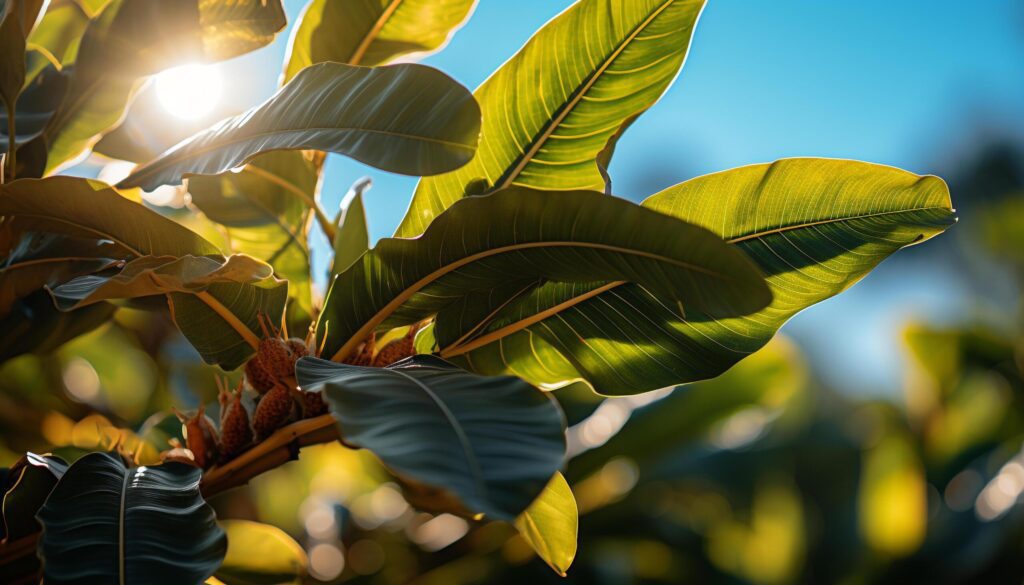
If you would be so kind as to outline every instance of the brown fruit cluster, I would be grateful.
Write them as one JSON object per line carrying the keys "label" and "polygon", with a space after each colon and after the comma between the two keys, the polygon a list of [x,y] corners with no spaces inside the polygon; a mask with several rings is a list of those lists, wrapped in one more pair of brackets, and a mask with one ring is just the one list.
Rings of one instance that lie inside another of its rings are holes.
{"label": "brown fruit cluster", "polygon": [[221,409],[220,436],[220,450],[222,461],[226,462],[236,457],[249,447],[253,439],[253,433],[249,423],[249,417],[241,400],[243,387],[240,383],[234,391],[229,391],[225,385],[218,381],[220,387],[218,399]]}
{"label": "brown fruit cluster", "polygon": [[413,324],[402,338],[393,341],[384,346],[376,355],[371,362],[371,367],[384,367],[411,356],[415,355],[415,336],[418,330],[418,324]]}

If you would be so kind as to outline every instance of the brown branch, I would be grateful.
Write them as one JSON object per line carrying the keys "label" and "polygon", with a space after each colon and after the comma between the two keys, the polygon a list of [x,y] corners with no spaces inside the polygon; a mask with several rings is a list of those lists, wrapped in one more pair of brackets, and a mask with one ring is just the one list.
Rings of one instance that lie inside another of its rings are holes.
{"label": "brown branch", "polygon": [[200,486],[203,496],[208,498],[234,487],[243,485],[256,476],[297,458],[299,448],[310,445],[335,441],[340,439],[334,416],[327,414],[318,417],[302,420],[281,428],[265,440],[226,464],[210,468],[204,473]]}

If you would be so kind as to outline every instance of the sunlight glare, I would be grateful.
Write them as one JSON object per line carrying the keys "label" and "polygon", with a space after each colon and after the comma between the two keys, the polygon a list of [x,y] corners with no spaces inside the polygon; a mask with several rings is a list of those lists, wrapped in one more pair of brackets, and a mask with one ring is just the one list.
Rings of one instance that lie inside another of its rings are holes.
{"label": "sunlight glare", "polygon": [[178,118],[187,120],[200,118],[210,113],[219,102],[223,87],[222,75],[216,66],[189,64],[166,70],[156,76],[156,93],[161,104],[169,113]]}

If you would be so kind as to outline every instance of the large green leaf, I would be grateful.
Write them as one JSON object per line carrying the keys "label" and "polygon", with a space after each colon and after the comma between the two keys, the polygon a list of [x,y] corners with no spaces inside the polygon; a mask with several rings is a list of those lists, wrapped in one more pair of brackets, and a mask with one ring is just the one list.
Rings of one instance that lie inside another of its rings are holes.
{"label": "large green leaf", "polygon": [[79,47],[69,90],[63,104],[50,120],[42,136],[36,139],[44,142],[48,150],[46,172],[50,172],[76,157],[98,139],[100,134],[119,123],[135,92],[145,77],[167,68],[185,63],[229,58],[269,43],[274,33],[286,25],[280,0],[239,0],[231,2],[212,0],[112,0],[87,27]]}
{"label": "large green leaf", "polygon": [[127,187],[140,186],[150,191],[163,184],[177,184],[188,174],[217,174],[241,165],[263,151],[286,149],[313,149],[340,153],[385,170],[403,174],[424,175],[440,173],[462,166],[475,155],[481,112],[470,93],[444,73],[428,67],[411,64],[374,68],[357,67],[336,63],[323,63],[305,69],[263,104],[192,137],[136,171],[120,184]]}
{"label": "large green leaf", "polygon": [[81,458],[71,466],[51,493],[38,515],[43,531],[37,551],[43,562],[44,582],[107,585],[115,583],[199,584],[214,573],[224,557],[227,545],[224,531],[217,525],[212,508],[203,501],[198,488],[202,470],[185,464],[171,463],[150,467],[127,468],[117,456],[106,453],[92,453]]}
{"label": "large green leaf", "polygon": [[553,570],[563,577],[575,558],[577,548],[578,514],[576,502],[570,487],[561,473],[556,473],[539,497],[521,514],[516,518],[514,525],[524,539]]}
{"label": "large green leaf", "polygon": [[129,299],[175,293],[195,294],[209,289],[211,285],[219,283],[258,284],[272,288],[280,283],[272,278],[273,270],[269,265],[248,256],[235,255],[225,258],[219,256],[143,256],[132,260],[111,274],[103,273],[80,276],[50,289],[59,308],[66,311],[113,299]]}
{"label": "large green leaf", "polygon": [[[126,260],[145,256],[218,256],[220,251],[212,244],[193,232],[137,203],[126,199],[103,183],[74,177],[52,177],[44,179],[20,180],[0,186],[0,215],[13,216],[24,229],[89,238],[109,244]],[[252,353],[260,338],[259,314],[264,314],[276,323],[282,314],[287,288],[283,282],[270,287],[260,285],[216,283],[195,294],[176,292],[167,295],[171,311],[178,326],[207,362],[231,369],[240,366]]]}
{"label": "large green leaf", "polygon": [[409,53],[424,53],[436,51],[446,43],[455,29],[465,22],[476,4],[476,0],[312,0],[306,7],[293,35],[290,52],[284,71],[285,79],[291,79],[303,68],[316,63],[331,61],[354,65],[375,66],[384,64]]}
{"label": "large green leaf", "polygon": [[223,520],[219,523],[227,534],[228,546],[226,555],[222,564],[214,576],[226,585],[276,585],[301,583],[307,572],[308,558],[302,547],[285,532],[273,526],[245,520]]}
{"label": "large green leaf", "polygon": [[739,252],[705,229],[598,192],[578,191],[555,193],[515,187],[486,196],[463,199],[436,219],[421,238],[413,239],[386,239],[334,280],[318,324],[326,355],[338,361],[348,356],[372,331],[410,324],[438,314],[434,333],[443,348],[472,342],[495,314],[522,306],[519,300],[545,281],[584,283],[607,280],[636,282],[656,294],[675,312],[701,310],[718,315],[746,314],[763,308],[771,298],[760,272]]}
{"label": "large green leaf", "polygon": [[513,377],[485,377],[471,374],[433,356],[416,356],[384,368],[357,367],[311,358],[301,358],[295,371],[301,388],[310,391],[324,390],[344,442],[373,451],[386,466],[402,478],[444,493],[456,502],[447,510],[482,515],[494,519],[512,520],[525,510],[544,488],[553,474],[562,466],[565,449],[564,418],[554,399],[521,380]]}
{"label": "large green leaf", "polygon": [[684,60],[704,0],[581,0],[549,23],[475,92],[484,115],[479,157],[454,173],[423,180],[418,186],[410,208],[396,235],[410,237],[421,234],[434,217],[467,193],[501,189],[513,185],[562,190],[575,189],[605,190],[606,182],[602,169],[621,130],[656,101],[676,76]]}
{"label": "large green leaf", "polygon": [[232,251],[247,254],[271,263],[278,277],[288,280],[290,301],[287,312],[290,330],[303,333],[311,322],[313,313],[310,278],[310,255],[307,240],[309,224],[317,192],[317,162],[301,151],[279,151],[258,157],[239,172],[229,172],[212,176],[194,176],[187,182],[192,203],[210,219],[225,227]]}
{"label": "large green leaf", "polygon": [[[766,343],[786,320],[801,310],[846,290],[892,253],[942,232],[954,222],[948,190],[940,179],[861,162],[820,159],[789,159],[770,164],[749,166],[693,179],[648,198],[643,206],[709,228],[747,254],[766,275],[774,297],[770,306],[753,315],[715,320],[698,309],[681,317],[663,297],[634,284],[593,286],[550,284],[532,292],[531,296],[486,329],[480,339],[492,342],[492,347],[471,344],[440,354],[450,359],[468,354],[466,364],[480,373],[533,373],[541,368],[533,354],[513,347],[528,347],[529,340],[509,337],[534,335],[559,352],[598,391],[608,394],[629,394],[716,376]],[[552,307],[563,307],[556,317],[535,322],[532,315]]]}
{"label": "large green leaf", "polygon": [[25,81],[25,55],[26,41],[44,4],[44,0],[8,0],[0,9],[0,98],[4,103],[8,112],[13,112],[19,95]]}
{"label": "large green leaf", "polygon": [[82,7],[73,0],[51,0],[46,9],[45,13],[26,41],[26,85],[36,78],[50,64],[59,70],[74,63],[77,56],[79,44],[90,19]]}

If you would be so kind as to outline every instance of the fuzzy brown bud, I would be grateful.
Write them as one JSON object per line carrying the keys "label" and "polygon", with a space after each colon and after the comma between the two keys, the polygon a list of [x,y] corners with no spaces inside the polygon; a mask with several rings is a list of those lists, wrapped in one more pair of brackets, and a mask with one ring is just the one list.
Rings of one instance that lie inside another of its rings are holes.
{"label": "fuzzy brown bud", "polygon": [[201,405],[196,414],[190,417],[175,410],[176,415],[182,423],[184,436],[186,441],[186,448],[192,452],[195,463],[202,469],[207,469],[216,463],[219,457],[219,445],[218,434],[212,420],[205,413],[205,407]]}
{"label": "fuzzy brown bud", "polygon": [[291,417],[295,403],[293,396],[295,390],[279,384],[267,393],[260,399],[253,416],[252,425],[257,440],[261,441],[278,429],[286,424]]}

